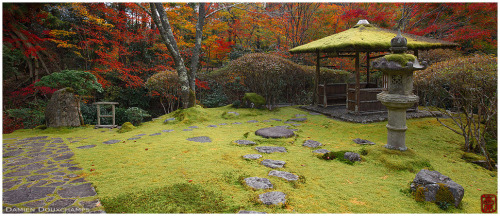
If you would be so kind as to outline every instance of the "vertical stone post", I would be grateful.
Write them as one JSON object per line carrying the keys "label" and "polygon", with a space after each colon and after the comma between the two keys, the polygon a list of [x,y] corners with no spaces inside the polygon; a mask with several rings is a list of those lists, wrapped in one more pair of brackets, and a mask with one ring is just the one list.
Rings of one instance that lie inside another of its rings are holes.
{"label": "vertical stone post", "polygon": [[115,106],[116,105],[112,104],[112,124],[113,126],[116,125],[115,122]]}
{"label": "vertical stone post", "polygon": [[100,120],[101,116],[100,115],[100,106],[101,105],[97,104],[97,125],[101,125]]}
{"label": "vertical stone post", "polygon": [[420,65],[416,57],[412,55],[403,53],[407,50],[407,39],[403,37],[399,31],[397,36],[391,40],[391,51],[394,53],[380,58],[373,62],[373,68],[381,70],[388,80],[388,84],[387,89],[377,95],[377,99],[388,109],[388,123],[386,126],[388,132],[386,148],[403,151],[407,150],[405,143],[405,133],[407,129],[406,122],[406,110],[418,101],[418,96],[413,94],[413,71],[426,69],[426,63],[423,62],[424,67]]}

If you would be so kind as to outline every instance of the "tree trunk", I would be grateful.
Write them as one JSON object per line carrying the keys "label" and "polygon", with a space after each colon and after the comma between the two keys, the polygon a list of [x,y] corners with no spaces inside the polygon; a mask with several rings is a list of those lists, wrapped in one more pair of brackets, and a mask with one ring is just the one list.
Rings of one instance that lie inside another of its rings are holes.
{"label": "tree trunk", "polygon": [[196,78],[196,74],[198,70],[199,59],[201,50],[201,45],[203,33],[203,29],[205,20],[206,13],[205,8],[205,3],[199,3],[199,9],[198,18],[196,26],[195,45],[192,52],[191,64],[190,71],[188,75],[189,76],[190,92],[189,106],[194,106],[196,102],[196,84],[195,82]]}

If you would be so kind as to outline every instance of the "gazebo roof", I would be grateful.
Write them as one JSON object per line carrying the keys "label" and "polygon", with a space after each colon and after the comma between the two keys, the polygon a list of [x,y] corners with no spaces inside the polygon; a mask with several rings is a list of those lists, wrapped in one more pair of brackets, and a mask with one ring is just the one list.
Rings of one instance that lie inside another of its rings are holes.
{"label": "gazebo roof", "polygon": [[[318,51],[325,53],[354,52],[381,52],[388,51],[391,46],[390,41],[397,35],[397,31],[396,31],[375,27],[369,24],[357,24],[357,25],[347,30],[294,48],[288,51],[292,53],[314,53]],[[409,50],[423,50],[443,48],[453,48],[458,46],[458,44],[442,40],[433,39],[415,35],[402,33],[402,35],[407,38],[407,46]]]}

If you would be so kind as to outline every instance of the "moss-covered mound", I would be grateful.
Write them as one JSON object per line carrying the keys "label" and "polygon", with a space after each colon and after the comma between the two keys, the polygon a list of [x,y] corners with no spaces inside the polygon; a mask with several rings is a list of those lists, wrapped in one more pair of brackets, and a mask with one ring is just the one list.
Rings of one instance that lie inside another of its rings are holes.
{"label": "moss-covered mound", "polygon": [[253,103],[255,108],[259,108],[266,104],[266,99],[260,95],[255,93],[245,93],[244,97],[242,99],[244,103],[248,107],[249,104]]}
{"label": "moss-covered mound", "polygon": [[416,58],[414,55],[410,54],[391,54],[383,57],[384,58],[388,61],[392,61],[396,62],[402,66],[402,67],[406,67],[406,64],[409,62],[413,62],[417,59]]}
{"label": "moss-covered mound", "polygon": [[123,133],[131,131],[136,128],[133,124],[129,122],[125,122],[118,131],[119,133]]}
{"label": "moss-covered mound", "polygon": [[209,119],[207,118],[208,114],[207,111],[202,107],[198,105],[195,106],[187,109],[181,109],[174,111],[176,112],[171,113],[171,116],[175,118],[175,119],[178,123],[189,124],[206,121]]}

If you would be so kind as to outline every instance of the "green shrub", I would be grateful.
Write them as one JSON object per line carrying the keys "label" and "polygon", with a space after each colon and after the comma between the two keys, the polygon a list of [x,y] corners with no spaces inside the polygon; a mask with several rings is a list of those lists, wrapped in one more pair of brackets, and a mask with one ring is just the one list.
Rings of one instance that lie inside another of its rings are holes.
{"label": "green shrub", "polygon": [[35,86],[43,86],[60,89],[61,88],[68,87],[74,89],[76,94],[81,95],[90,95],[93,91],[102,92],[103,90],[101,84],[97,82],[97,78],[92,74],[88,72],[75,70],[64,70],[42,77],[40,81],[35,84]]}
{"label": "green shrub", "polygon": [[121,127],[118,131],[119,133],[123,133],[131,131],[136,128],[134,126],[133,124],[129,122],[124,122],[126,123],[123,123]]}
{"label": "green shrub", "polygon": [[241,104],[241,101],[239,100],[235,100],[234,102],[233,100],[232,107],[235,108],[239,108]]}
{"label": "green shrub", "polygon": [[80,102],[80,108],[83,119],[85,124],[96,125],[97,123],[97,110],[96,105],[88,104],[82,102],[81,104]]}
{"label": "green shrub", "polygon": [[130,122],[134,125],[136,126],[141,124],[144,120],[146,118],[151,117],[148,113],[148,112],[144,110],[137,107],[130,107],[125,111],[125,115],[127,118],[128,122]]}
{"label": "green shrub", "polygon": [[19,109],[12,109],[6,110],[6,111],[10,117],[22,119],[23,124],[25,129],[31,129],[37,126],[37,125],[41,125],[44,124],[45,120],[45,115],[43,111],[35,109],[29,108],[23,108]]}
{"label": "green shrub", "polygon": [[[260,108],[266,104],[266,99],[260,95],[256,93],[245,93],[244,97],[242,98],[243,104],[246,106],[244,107],[255,108]],[[251,104],[253,104],[253,107],[252,106]]]}

